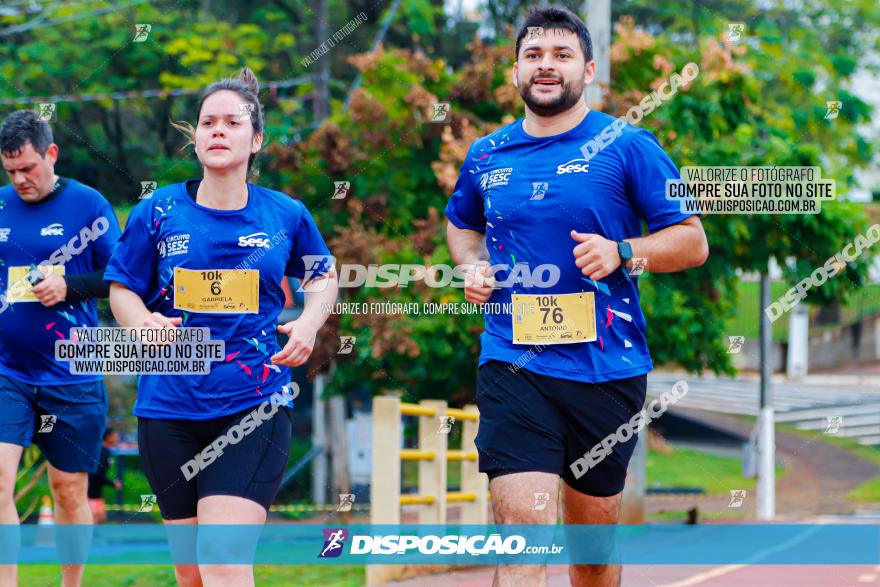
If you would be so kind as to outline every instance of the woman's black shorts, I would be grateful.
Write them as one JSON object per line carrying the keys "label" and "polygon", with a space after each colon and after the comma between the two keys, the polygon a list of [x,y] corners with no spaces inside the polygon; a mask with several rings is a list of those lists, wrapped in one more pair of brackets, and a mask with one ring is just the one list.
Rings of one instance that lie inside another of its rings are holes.
{"label": "woman's black shorts", "polygon": [[[163,518],[171,520],[196,517],[198,499],[212,495],[238,496],[256,502],[268,510],[279,488],[288,460],[292,431],[292,410],[281,405],[268,420],[254,413],[261,405],[232,415],[203,421],[138,418],[139,451],[146,475],[155,494]],[[265,407],[263,414],[268,414],[271,408]]]}

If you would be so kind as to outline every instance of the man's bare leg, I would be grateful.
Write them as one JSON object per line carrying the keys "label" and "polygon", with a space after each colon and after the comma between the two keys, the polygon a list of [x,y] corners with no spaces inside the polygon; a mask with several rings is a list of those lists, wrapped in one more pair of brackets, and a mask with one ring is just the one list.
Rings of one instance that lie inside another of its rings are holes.
{"label": "man's bare leg", "polygon": [[[587,495],[576,490],[564,482],[563,487],[563,498],[564,502],[563,515],[564,524],[569,525],[582,524],[603,525],[616,524],[618,520],[622,493],[607,497],[595,497]],[[572,587],[619,587],[621,579],[621,565],[599,564],[590,565],[570,565],[569,570]]]}
{"label": "man's bare leg", "polygon": [[[85,472],[71,473],[62,471],[49,464],[48,469],[49,484],[55,505],[55,516],[57,524],[72,525],[92,525],[93,519],[87,497],[88,476]],[[81,564],[61,564],[62,587],[80,587],[85,566]],[[75,546],[88,546],[81,543]]]}
{"label": "man's bare leg", "polygon": [[[23,450],[23,446],[0,442],[0,525],[19,525],[19,518],[14,499],[15,487],[17,472]],[[17,585],[17,565],[0,565],[0,586]],[[13,544],[0,541],[0,545],[7,554],[18,551],[20,546],[20,537]],[[8,538],[12,538],[11,532]]]}
{"label": "man's bare leg", "polygon": [[[508,473],[497,477],[490,482],[490,490],[494,515],[496,524],[539,524],[554,525],[557,521],[559,486],[559,475],[540,472]],[[531,565],[498,565],[494,576],[493,587],[538,587],[546,585],[546,566],[533,564]],[[535,509],[535,493],[547,493],[550,497],[543,509]]]}

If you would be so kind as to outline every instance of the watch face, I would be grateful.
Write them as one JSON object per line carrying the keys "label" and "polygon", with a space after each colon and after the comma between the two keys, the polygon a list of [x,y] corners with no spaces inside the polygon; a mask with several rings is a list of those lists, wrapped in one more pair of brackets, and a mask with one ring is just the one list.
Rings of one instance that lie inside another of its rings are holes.
{"label": "watch face", "polygon": [[46,276],[42,272],[36,265],[31,264],[28,272],[26,276],[27,281],[33,286],[44,280]]}
{"label": "watch face", "polygon": [[632,252],[631,245],[627,242],[621,240],[618,244],[618,248],[620,257],[625,260],[629,260],[632,256]]}

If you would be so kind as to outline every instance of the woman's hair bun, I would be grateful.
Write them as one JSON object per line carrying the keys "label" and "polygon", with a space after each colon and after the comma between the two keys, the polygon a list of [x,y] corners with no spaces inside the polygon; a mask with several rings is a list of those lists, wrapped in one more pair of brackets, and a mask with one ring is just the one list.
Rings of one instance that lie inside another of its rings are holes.
{"label": "woman's hair bun", "polygon": [[246,87],[256,95],[259,95],[259,83],[253,71],[249,68],[243,68],[238,75],[238,80],[243,83]]}

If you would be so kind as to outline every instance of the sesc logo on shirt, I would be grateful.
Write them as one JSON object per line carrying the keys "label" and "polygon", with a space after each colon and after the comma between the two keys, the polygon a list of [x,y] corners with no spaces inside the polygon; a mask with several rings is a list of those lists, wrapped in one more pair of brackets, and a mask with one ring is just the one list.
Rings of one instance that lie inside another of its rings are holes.
{"label": "sesc logo on shirt", "polygon": [[510,176],[513,171],[512,167],[493,169],[483,174],[480,179],[480,184],[481,190],[485,191],[494,187],[506,186],[509,182]]}
{"label": "sesc logo on shirt", "polygon": [[270,248],[268,234],[264,232],[260,232],[256,233],[253,233],[249,235],[239,237],[238,242],[238,247],[255,247]]}
{"label": "sesc logo on shirt", "polygon": [[188,253],[188,247],[191,234],[182,234],[172,235],[167,237],[158,243],[157,247],[159,256],[164,258]]}
{"label": "sesc logo on shirt", "polygon": [[63,236],[63,225],[59,223],[54,223],[45,227],[40,230],[40,236]]}
{"label": "sesc logo on shirt", "polygon": [[589,168],[588,161],[587,159],[580,158],[578,159],[574,159],[565,163],[561,164],[557,166],[557,175],[561,174],[572,173],[588,172]]}

